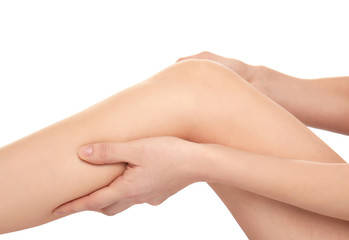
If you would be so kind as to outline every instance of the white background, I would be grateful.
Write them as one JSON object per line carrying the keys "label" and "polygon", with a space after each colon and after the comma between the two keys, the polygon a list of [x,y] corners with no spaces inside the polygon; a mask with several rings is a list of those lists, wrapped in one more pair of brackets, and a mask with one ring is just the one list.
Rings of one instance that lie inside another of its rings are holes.
{"label": "white background", "polygon": [[[206,50],[228,57],[236,58],[251,64],[264,65],[293,76],[311,78],[349,75],[349,30],[349,16],[346,1],[259,1],[127,1],[0,1],[0,147],[71,115],[123,89],[147,78],[173,63],[179,58]],[[0,236],[0,240],[37,239],[199,239],[248,239],[220,200],[206,184],[198,183],[188,187],[159,206],[138,205],[116,216],[108,217],[98,213],[88,212],[79,213],[41,226]],[[311,129],[345,159],[349,159],[349,142],[347,136]]]}

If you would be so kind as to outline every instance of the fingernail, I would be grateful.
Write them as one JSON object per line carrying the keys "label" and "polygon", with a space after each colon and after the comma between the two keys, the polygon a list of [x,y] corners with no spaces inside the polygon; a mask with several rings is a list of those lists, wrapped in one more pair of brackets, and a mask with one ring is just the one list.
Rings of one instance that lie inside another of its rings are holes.
{"label": "fingernail", "polygon": [[88,157],[88,156],[92,155],[92,145],[88,145],[86,146],[85,146],[80,149],[80,155],[84,157]]}

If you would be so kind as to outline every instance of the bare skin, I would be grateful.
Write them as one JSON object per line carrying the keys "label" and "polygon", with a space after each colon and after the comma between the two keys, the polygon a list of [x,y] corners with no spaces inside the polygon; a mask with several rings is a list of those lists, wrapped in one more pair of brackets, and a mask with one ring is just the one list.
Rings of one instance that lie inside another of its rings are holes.
{"label": "bare skin", "polygon": [[231,185],[243,189],[277,200],[317,213],[348,221],[349,219],[349,163],[324,163],[302,160],[281,158],[242,151],[215,144],[206,144],[200,159],[202,168],[194,170],[200,172],[195,174],[201,176],[202,181]]}
{"label": "bare skin", "polygon": [[[195,182],[219,183],[233,186],[243,189],[314,212],[349,221],[349,195],[347,190],[349,181],[349,165],[345,163],[328,163],[275,157],[243,151],[216,144],[204,144],[189,142],[182,139],[171,137],[154,137],[141,139],[123,143],[101,143],[92,145],[94,150],[88,154],[80,153],[82,159],[93,164],[109,164],[127,162],[129,167],[126,172],[108,187],[94,193],[87,198],[82,198],[59,209],[61,215],[65,210],[65,214],[86,210],[93,210],[101,212],[107,215],[113,215],[120,212],[137,203],[149,203],[153,205],[159,204],[184,187]],[[98,202],[91,209],[87,204],[92,201]]]}
{"label": "bare skin", "polygon": [[253,66],[232,58],[228,58],[212,53],[204,51],[198,54],[178,59],[177,62],[189,59],[207,59],[215,61],[229,68],[237,73],[266,95],[282,106],[307,125],[313,127],[349,135],[349,77],[338,77],[314,79],[303,79],[290,76],[264,66]]}
{"label": "bare skin", "polygon": [[[340,157],[310,131],[296,118],[280,106],[258,91],[237,74],[224,66],[207,60],[188,60],[175,64],[137,85],[113,96],[100,103],[57,124],[2,148],[0,152],[1,176],[0,184],[6,198],[0,198],[1,216],[0,221],[5,223],[0,226],[0,232],[7,232],[25,228],[51,221],[60,217],[52,214],[52,210],[63,203],[87,194],[110,184],[113,179],[121,175],[125,168],[125,164],[118,164],[107,166],[97,166],[85,163],[78,158],[77,151],[79,146],[89,143],[100,142],[114,142],[134,140],[139,138],[161,136],[173,136],[200,143],[215,143],[242,150],[282,157],[324,162],[344,162]],[[210,185],[221,198],[250,239],[347,239],[349,235],[348,222],[312,213],[241,189],[221,184],[211,183]],[[14,169],[20,178],[15,178],[7,169]],[[24,196],[32,196],[31,201],[27,201]],[[12,191],[18,186],[19,191]],[[14,210],[21,206],[21,211]]]}

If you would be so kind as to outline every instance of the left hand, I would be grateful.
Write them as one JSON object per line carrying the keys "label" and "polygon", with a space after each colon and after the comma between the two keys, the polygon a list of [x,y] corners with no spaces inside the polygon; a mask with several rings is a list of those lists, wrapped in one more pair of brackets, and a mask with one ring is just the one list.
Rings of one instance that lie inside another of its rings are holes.
{"label": "left hand", "polygon": [[123,162],[127,162],[128,164],[124,173],[116,179],[108,186],[83,197],[64,204],[56,209],[53,213],[60,214],[68,214],[81,211],[88,210],[100,212],[109,216],[116,214],[125,210],[135,204],[146,203],[153,205],[157,205],[161,203],[169,197],[185,187],[201,179],[194,171],[198,168],[196,165],[199,161],[201,149],[200,144],[173,137],[164,137],[156,137],[146,138],[125,142],[91,144],[92,150],[89,156],[86,156],[86,148],[81,148],[79,154],[82,159],[93,164],[111,164]]}

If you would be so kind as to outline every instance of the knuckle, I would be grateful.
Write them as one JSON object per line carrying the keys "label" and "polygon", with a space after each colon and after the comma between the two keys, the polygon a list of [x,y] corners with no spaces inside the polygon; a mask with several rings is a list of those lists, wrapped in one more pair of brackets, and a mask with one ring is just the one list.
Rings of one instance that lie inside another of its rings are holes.
{"label": "knuckle", "polygon": [[116,214],[110,210],[104,209],[103,209],[99,211],[101,212],[101,213],[107,216],[112,216]]}
{"label": "knuckle", "polygon": [[154,199],[148,202],[148,203],[153,206],[157,206],[161,204],[163,201],[156,199]]}
{"label": "knuckle", "polygon": [[150,201],[149,204],[153,206],[157,206],[157,202],[153,201]]}

